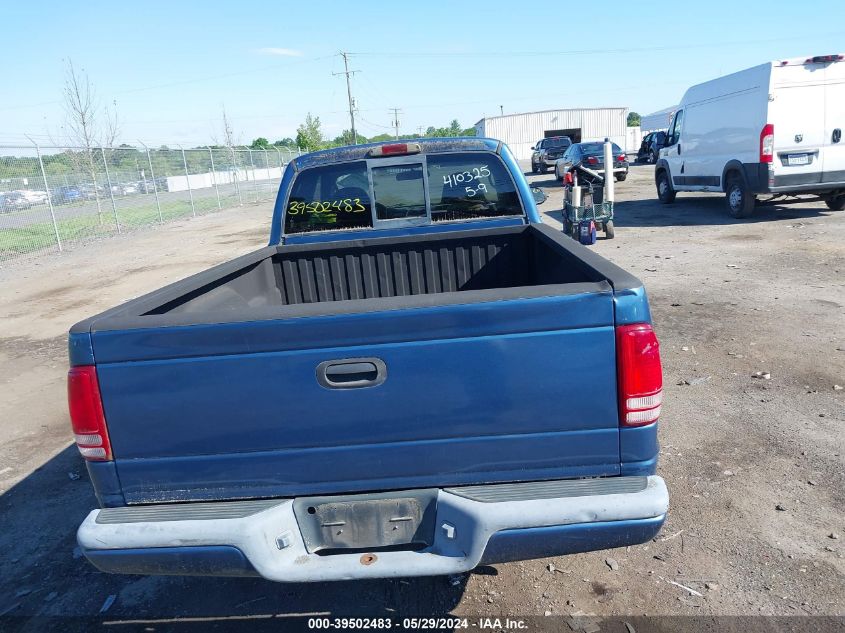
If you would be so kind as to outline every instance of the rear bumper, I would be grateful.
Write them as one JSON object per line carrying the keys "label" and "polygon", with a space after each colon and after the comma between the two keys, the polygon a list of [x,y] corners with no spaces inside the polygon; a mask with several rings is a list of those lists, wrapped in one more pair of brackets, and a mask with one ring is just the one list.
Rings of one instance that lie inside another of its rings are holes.
{"label": "rear bumper", "polygon": [[742,163],[747,184],[752,192],[756,194],[816,194],[821,195],[835,191],[845,190],[845,171],[790,173],[782,171],[770,172],[770,165],[761,163]]}
{"label": "rear bumper", "polygon": [[663,478],[651,476],[476,486],[446,489],[437,491],[435,536],[431,545],[420,551],[378,551],[321,555],[308,552],[294,512],[293,500],[142,506],[92,511],[78,530],[78,541],[86,557],[103,571],[122,573],[191,575],[258,575],[273,581],[297,582],[453,574],[486,564],[618,547],[647,541],[659,531],[668,509],[668,494]]}
{"label": "rear bumper", "polygon": [[775,186],[769,187],[765,189],[765,193],[785,193],[808,194],[823,194],[832,192],[845,190],[845,180],[841,181],[827,182],[820,183],[818,182],[802,184],[778,184],[778,180],[776,176],[775,181]]}

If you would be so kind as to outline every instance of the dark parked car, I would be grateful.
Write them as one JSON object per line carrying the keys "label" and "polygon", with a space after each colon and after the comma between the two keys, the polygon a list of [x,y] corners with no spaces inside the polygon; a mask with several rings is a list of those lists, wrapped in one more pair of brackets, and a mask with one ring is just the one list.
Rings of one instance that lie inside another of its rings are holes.
{"label": "dark parked car", "polygon": [[107,196],[107,192],[105,188],[100,185],[88,184],[80,184],[76,185],[67,185],[57,188],[54,193],[54,202],[60,204],[64,204],[88,200],[94,200],[97,196],[102,197]]}
{"label": "dark parked car", "polygon": [[560,136],[558,137],[551,137],[543,139],[532,147],[533,152],[531,161],[532,173],[546,173],[548,169],[554,167],[555,163],[573,143],[568,136]]}
{"label": "dark parked car", "polygon": [[656,163],[660,149],[664,147],[666,142],[666,131],[656,131],[648,133],[644,136],[636,158],[637,162],[645,162],[653,164]]}
{"label": "dark parked car", "polygon": [[13,191],[14,192],[0,193],[0,213],[10,213],[16,211],[28,209],[32,206],[32,203],[21,194]]}
{"label": "dark parked car", "polygon": [[[562,180],[567,172],[576,166],[582,165],[593,171],[601,172],[604,168],[604,142],[585,142],[571,145],[564,154],[555,164],[555,178]],[[629,164],[625,152],[614,142],[611,147],[614,158],[614,177],[616,181],[623,181],[627,178]],[[589,180],[589,176],[584,172],[580,172],[579,178]]]}
{"label": "dark parked car", "polygon": [[53,202],[57,204],[67,204],[80,201],[85,197],[80,189],[80,187],[71,185],[65,185],[57,188],[53,193]]}

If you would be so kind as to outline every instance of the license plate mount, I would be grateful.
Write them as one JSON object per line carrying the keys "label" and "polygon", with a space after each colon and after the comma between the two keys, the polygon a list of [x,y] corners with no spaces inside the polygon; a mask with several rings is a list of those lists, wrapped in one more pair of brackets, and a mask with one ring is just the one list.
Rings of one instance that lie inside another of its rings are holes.
{"label": "license plate mount", "polygon": [[339,496],[299,498],[294,500],[294,510],[308,552],[324,554],[354,550],[405,549],[421,549],[433,543],[437,490],[415,490],[405,492]]}

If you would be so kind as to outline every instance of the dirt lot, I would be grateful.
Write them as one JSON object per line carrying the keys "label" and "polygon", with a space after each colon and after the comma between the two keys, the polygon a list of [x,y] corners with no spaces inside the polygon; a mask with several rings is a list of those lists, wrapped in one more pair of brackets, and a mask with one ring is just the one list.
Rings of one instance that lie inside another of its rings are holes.
{"label": "dirt lot", "polygon": [[[580,611],[600,615],[678,614],[683,615],[845,615],[845,392],[834,387],[845,386],[845,213],[830,212],[821,204],[761,208],[750,221],[735,222],[727,215],[721,195],[680,195],[673,206],[662,206],[654,200],[651,167],[634,167],[628,181],[619,184],[615,240],[601,240],[593,248],[645,281],[663,353],[667,397],[661,424],[662,457],[659,469],[669,485],[672,505],[667,526],[654,542],[626,549],[502,565],[477,571],[454,585],[443,578],[311,585],[280,585],[252,579],[171,578],[116,576],[99,573],[75,552],[74,530],[95,503],[82,461],[70,445],[64,389],[66,365],[65,332],[74,321],[264,244],[268,228],[270,204],[216,214],[97,243],[69,253],[0,269],[0,494],[0,611],[15,628],[37,631],[47,626],[35,616],[96,616],[111,595],[115,599],[103,618],[116,623],[139,620],[165,631],[172,618],[198,618],[208,626],[232,618],[309,613],[386,615],[423,614],[558,615]],[[551,199],[541,207],[546,223],[559,227],[561,191],[548,175],[530,178],[548,190]],[[752,377],[755,372],[770,372],[770,380]],[[62,619],[61,628],[84,627]]]}

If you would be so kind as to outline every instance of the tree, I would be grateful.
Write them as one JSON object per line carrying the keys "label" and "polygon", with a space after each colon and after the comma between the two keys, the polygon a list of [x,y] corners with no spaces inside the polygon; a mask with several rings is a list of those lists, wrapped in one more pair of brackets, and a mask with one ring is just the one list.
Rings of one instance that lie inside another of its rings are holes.
{"label": "tree", "polygon": [[276,140],[273,144],[273,146],[282,147],[287,147],[296,148],[296,142],[293,138],[287,137],[279,140]]}
{"label": "tree", "polygon": [[101,106],[87,72],[83,69],[77,71],[71,59],[68,59],[65,74],[65,80],[63,90],[63,104],[65,112],[65,134],[71,142],[85,149],[114,146],[119,135],[119,121],[117,115],[115,101],[113,110]]}
{"label": "tree", "polygon": [[[332,141],[332,145],[337,146],[355,145],[355,138],[350,130],[344,129],[341,134]],[[363,144],[369,142],[367,138],[356,132],[357,136],[357,144]]]}
{"label": "tree", "polygon": [[463,129],[457,119],[453,119],[448,127],[439,127],[429,126],[426,130],[424,136],[429,137],[450,137],[471,136],[475,136],[475,127]]}
{"label": "tree", "polygon": [[82,150],[78,152],[69,151],[67,155],[76,165],[78,170],[85,171],[93,184],[99,222],[103,223],[101,204],[97,186],[95,149],[100,149],[106,146],[111,147],[115,142],[119,133],[119,124],[116,112],[110,113],[108,109],[101,107],[87,73],[84,69],[77,71],[71,59],[67,59],[63,92],[63,105],[65,112],[65,133],[71,144]]}
{"label": "tree", "polygon": [[257,149],[261,150],[270,148],[271,146],[267,138],[263,137],[259,137],[254,139],[250,145],[250,149]]}
{"label": "tree", "polygon": [[641,125],[641,117],[639,113],[633,111],[628,113],[627,120],[627,127],[635,127]]}
{"label": "tree", "polygon": [[103,137],[101,140],[102,144],[107,147],[114,147],[120,134],[120,123],[117,110],[116,100],[113,100],[111,110],[107,105],[104,109],[104,124]]}
{"label": "tree", "polygon": [[306,116],[305,122],[297,128],[296,145],[307,151],[313,151],[321,148],[324,144],[324,140],[319,117],[312,116],[310,112]]}
{"label": "tree", "polygon": [[[223,140],[222,146],[223,145],[231,151],[233,152],[237,142],[235,134],[224,106],[223,105],[222,110]],[[216,138],[214,138],[215,144],[219,144]]]}

